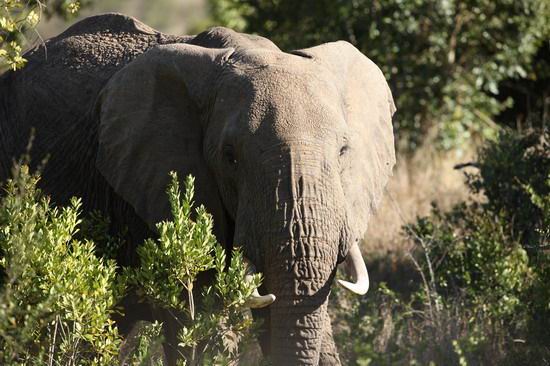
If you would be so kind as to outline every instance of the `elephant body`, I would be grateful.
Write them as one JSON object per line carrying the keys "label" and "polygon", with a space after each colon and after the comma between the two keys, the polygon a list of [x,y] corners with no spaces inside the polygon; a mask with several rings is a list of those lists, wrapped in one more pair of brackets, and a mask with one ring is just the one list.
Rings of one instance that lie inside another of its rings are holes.
{"label": "elephant body", "polygon": [[8,178],[12,161],[26,152],[30,136],[34,135],[30,154],[36,167],[46,158],[40,187],[61,205],[73,196],[82,197],[84,211],[99,210],[111,218],[113,233],[127,228],[127,244],[118,255],[121,265],[136,264],[136,246],[154,233],[154,224],[170,215],[165,191],[170,170],[176,170],[181,178],[190,173],[196,177],[196,201],[203,204],[214,217],[216,238],[229,250],[235,245],[242,246],[246,256],[266,278],[261,290],[276,294],[277,300],[269,308],[254,310],[254,315],[265,319],[266,331],[260,342],[276,365],[339,365],[327,310],[329,292],[339,263],[346,261],[352,264],[351,276],[362,277],[358,244],[395,163],[391,118],[394,108],[391,93],[379,68],[348,43],[338,42],[286,53],[267,39],[217,27],[195,36],[171,36],[160,33],[134,19],[117,13],[87,18],[26,54],[28,65],[20,71],[5,73],[0,80],[0,182]]}

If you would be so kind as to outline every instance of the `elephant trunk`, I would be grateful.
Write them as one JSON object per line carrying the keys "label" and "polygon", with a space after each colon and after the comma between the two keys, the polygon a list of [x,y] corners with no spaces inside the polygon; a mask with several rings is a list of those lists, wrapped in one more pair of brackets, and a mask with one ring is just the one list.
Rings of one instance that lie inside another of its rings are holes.
{"label": "elephant trunk", "polygon": [[[324,209],[308,210],[308,205],[303,202],[295,210],[301,211],[299,220],[289,220],[288,236],[268,245],[272,249],[266,259],[267,263],[265,272],[267,289],[276,295],[277,299],[270,307],[270,319],[271,357],[275,365],[318,365],[324,339],[330,336],[330,322],[327,310],[328,298],[336,270],[338,251],[339,232],[331,227],[330,217],[335,217]],[[303,213],[304,211],[315,212],[315,218]]]}
{"label": "elephant trunk", "polygon": [[[254,196],[257,200],[247,200],[242,196],[236,235],[236,242],[248,243],[247,254],[265,277],[264,283],[267,293],[275,295],[276,301],[269,306],[268,339],[268,351],[274,365],[317,365],[322,361],[321,354],[328,352],[333,354],[337,362],[327,309],[328,297],[342,248],[341,244],[347,241],[347,223],[338,173],[326,162],[318,160],[323,154],[323,147],[297,143],[292,146],[277,146],[265,151],[263,170],[257,175],[265,178],[265,184],[256,184],[251,187],[252,191],[258,190]],[[247,231],[245,222],[255,230]],[[251,212],[268,214],[253,216]],[[255,202],[255,206],[249,206],[247,202]],[[245,235],[252,232],[252,238]],[[251,244],[257,242],[258,248]],[[250,211],[247,207],[255,207]],[[254,217],[254,225],[250,219]]]}
{"label": "elephant trunk", "polygon": [[[289,277],[280,280],[293,285],[294,289],[289,287],[287,291],[282,291],[277,300],[270,308],[271,348],[271,357],[274,365],[318,365],[323,341],[330,329],[330,322],[327,310],[328,296],[332,275],[328,274],[330,279],[327,279],[325,285],[318,289],[312,289],[309,282],[305,280],[298,280],[295,275],[279,274],[279,277]],[[311,266],[321,266],[324,264],[318,264],[312,262]]]}

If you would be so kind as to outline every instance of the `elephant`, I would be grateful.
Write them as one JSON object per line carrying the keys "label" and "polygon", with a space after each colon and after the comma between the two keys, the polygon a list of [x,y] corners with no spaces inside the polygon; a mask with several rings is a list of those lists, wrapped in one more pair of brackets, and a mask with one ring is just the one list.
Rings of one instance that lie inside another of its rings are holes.
{"label": "elephant", "polygon": [[128,16],[114,13],[88,17],[26,53],[27,65],[22,70],[5,72],[0,80],[0,182],[8,178],[13,160],[25,152],[32,131],[32,164],[37,165],[47,157],[42,173],[41,187],[55,203],[64,204],[73,196],[81,197],[84,211],[98,210],[109,216],[113,233],[127,227],[126,244],[117,255],[120,264],[136,264],[136,246],[155,233],[155,223],[169,217],[169,205],[165,192],[171,170],[183,177],[192,173],[196,183],[195,201],[212,213],[216,238],[230,252],[235,245],[241,247],[249,264],[264,275],[264,282],[255,300],[254,316],[264,320],[265,331],[260,338],[262,349],[276,365],[340,365],[327,309],[330,290],[339,264],[343,263],[354,282],[337,280],[344,288],[363,295],[369,287],[368,273],[358,245],[380,200],[395,163],[395,152],[392,119],[395,109],[391,92],[382,71],[350,43],[339,41],[285,53],[268,39],[217,26],[195,36],[166,35]]}

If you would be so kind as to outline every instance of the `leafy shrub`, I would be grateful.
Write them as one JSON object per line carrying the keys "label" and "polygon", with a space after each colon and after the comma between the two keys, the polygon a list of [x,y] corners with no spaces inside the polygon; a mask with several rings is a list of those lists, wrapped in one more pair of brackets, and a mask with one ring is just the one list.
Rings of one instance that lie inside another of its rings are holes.
{"label": "leafy shrub", "polygon": [[[484,210],[502,217],[503,231],[507,232],[524,247],[529,256],[529,263],[533,276],[532,285],[523,291],[521,297],[522,311],[526,313],[527,329],[524,333],[527,346],[523,347],[522,354],[529,354],[532,359],[549,358],[550,350],[547,345],[542,344],[541,340],[550,339],[550,287],[548,283],[550,275],[550,164],[549,133],[547,129],[539,130],[534,129],[525,133],[517,133],[507,130],[501,132],[498,140],[487,143],[480,153],[478,174],[469,176],[469,185],[474,192],[483,194],[486,200],[483,204]],[[520,361],[521,356],[516,355]]]}
{"label": "leafy shrub", "polygon": [[[174,319],[183,327],[178,337],[180,350],[185,362],[194,365],[209,363],[225,363],[238,358],[240,352],[238,344],[252,325],[252,319],[244,310],[246,301],[261,282],[261,275],[255,274],[247,277],[247,269],[243,261],[242,253],[237,249],[233,251],[229,266],[226,269],[226,256],[224,248],[218,243],[212,233],[213,221],[203,206],[197,207],[195,220],[191,220],[194,194],[194,179],[189,175],[186,180],[186,189],[182,199],[176,174],[172,174],[172,181],[168,191],[172,213],[174,220],[160,223],[156,226],[160,235],[158,241],[148,240],[137,250],[142,265],[136,270],[128,270],[127,274],[130,282],[137,286],[144,297],[151,302],[164,308],[171,309]],[[198,275],[209,270],[215,270],[215,285],[204,288],[200,294],[194,287]],[[199,298],[202,308],[198,309],[195,298]]]}
{"label": "leafy shrub", "polygon": [[52,208],[47,198],[35,187],[38,177],[29,173],[24,165],[7,185],[7,195],[0,203],[0,244],[3,272],[0,293],[0,358],[3,364],[11,365],[22,364],[60,364],[69,365],[92,364],[105,365],[115,363],[121,339],[111,318],[115,305],[121,298],[124,287],[117,277],[115,262],[94,256],[94,242],[75,240],[79,220],[80,200],[73,199],[70,206],[62,209]]}
{"label": "leafy shrub", "polygon": [[[361,301],[351,307],[351,313],[341,314],[336,318],[348,325],[348,330],[339,336],[348,364],[371,364],[382,365],[405,364],[456,364],[462,363],[485,364],[498,364],[513,348],[515,338],[527,336],[526,325],[529,316],[523,301],[525,292],[529,290],[534,280],[526,252],[519,243],[504,234],[499,217],[489,216],[477,206],[460,205],[448,213],[442,213],[435,207],[430,217],[421,218],[413,225],[406,227],[407,234],[416,244],[416,248],[410,258],[415,264],[421,276],[421,282],[417,284],[417,289],[408,295],[395,292],[382,284],[375,292],[374,298]],[[354,339],[352,345],[345,345],[348,339]]]}
{"label": "leafy shrub", "polygon": [[491,315],[498,318],[512,315],[520,304],[520,294],[529,285],[530,271],[527,254],[520,244],[508,235],[502,224],[502,218],[480,209],[477,204],[467,205],[462,203],[447,213],[442,213],[435,206],[430,217],[420,218],[414,225],[407,227],[408,233],[422,250],[422,258],[419,269],[429,276],[426,281],[431,291],[447,298],[460,299],[463,306],[480,307]]}
{"label": "leafy shrub", "polygon": [[[193,178],[187,177],[184,199],[180,199],[179,185],[174,174],[168,192],[174,219],[158,224],[159,240],[148,239],[138,250],[142,266],[136,269],[125,269],[120,276],[110,251],[120,242],[106,235],[108,220],[93,213],[83,227],[85,232],[77,234],[79,227],[80,201],[72,198],[70,207],[54,208],[36,187],[39,177],[30,173],[25,165],[15,171],[14,178],[7,182],[5,195],[0,202],[0,255],[2,268],[0,280],[0,363],[10,365],[45,364],[80,365],[112,365],[123,359],[127,365],[162,364],[160,324],[145,325],[123,342],[111,317],[123,295],[128,280],[149,301],[170,310],[182,327],[178,346],[187,363],[195,365],[205,363],[226,363],[237,358],[252,326],[252,319],[246,312],[246,301],[261,282],[261,275],[248,275],[240,250],[235,250],[227,267],[225,250],[217,243],[212,233],[212,218],[202,206],[197,209],[195,221],[191,220],[193,201]],[[205,288],[193,289],[199,273],[215,270],[215,283]],[[100,239],[101,244],[108,244],[108,250],[96,250],[95,245],[86,236]],[[195,299],[199,300],[200,308],[194,307]]]}

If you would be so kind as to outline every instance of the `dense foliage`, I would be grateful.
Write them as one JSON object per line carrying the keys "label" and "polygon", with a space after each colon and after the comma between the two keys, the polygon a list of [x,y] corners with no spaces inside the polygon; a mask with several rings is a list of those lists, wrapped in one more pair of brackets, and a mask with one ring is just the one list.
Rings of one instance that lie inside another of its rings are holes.
{"label": "dense foliage", "polygon": [[[225,251],[216,241],[212,233],[212,219],[201,206],[196,211],[196,219],[192,220],[193,178],[187,177],[184,199],[180,198],[179,186],[175,174],[168,192],[174,219],[158,224],[159,240],[147,240],[138,250],[142,266],[120,272],[112,259],[107,259],[111,251],[95,249],[118,242],[107,236],[103,224],[90,228],[94,222],[103,222],[96,217],[82,225],[79,200],[73,199],[69,207],[61,208],[52,207],[48,199],[35,187],[39,177],[30,173],[23,165],[6,185],[5,195],[0,202],[0,257],[1,261],[0,296],[0,363],[7,365],[49,364],[72,365],[112,365],[123,359],[128,365],[139,365],[145,360],[158,364],[163,359],[158,350],[162,335],[160,324],[145,324],[129,339],[122,339],[112,319],[117,304],[125,294],[128,282],[148,301],[168,309],[182,328],[178,343],[185,361],[194,366],[206,362],[227,362],[239,356],[252,324],[244,303],[261,283],[260,275],[248,275],[241,253],[235,250],[227,266]],[[197,275],[213,269],[216,277],[210,287],[193,288]],[[97,244],[86,238],[87,234],[99,239]],[[201,305],[195,310],[195,300]],[[81,227],[85,233],[77,233]]]}
{"label": "dense foliage", "polygon": [[121,340],[111,318],[115,305],[123,294],[123,285],[116,276],[115,262],[97,257],[94,252],[95,244],[87,240],[76,240],[75,235],[78,230],[80,203],[77,199],[73,199],[70,206],[60,209],[51,207],[48,199],[36,189],[37,176],[30,175],[25,165],[7,185],[7,194],[0,204],[0,247],[2,262],[2,278],[0,290],[0,359],[2,364],[11,365],[25,364],[108,365],[116,361]]}
{"label": "dense foliage", "polygon": [[[442,148],[460,146],[475,136],[492,136],[495,131],[495,117],[516,102],[515,116],[540,126],[543,118],[543,105],[548,103],[550,70],[548,55],[550,32],[550,4],[547,0],[495,1],[481,0],[467,1],[401,0],[379,1],[357,0],[308,0],[304,1],[282,0],[210,0],[214,21],[243,31],[257,33],[267,37],[286,50],[308,47],[329,41],[348,40],[380,66],[390,83],[399,110],[395,118],[397,131],[406,147],[414,148],[427,137],[434,137]],[[529,87],[535,82],[540,82],[540,93],[533,93]],[[529,98],[529,111],[519,108]],[[505,81],[506,89],[501,91],[501,83]]]}
{"label": "dense foliage", "polygon": [[488,211],[501,214],[503,219],[509,224],[516,238],[532,253],[537,252],[541,244],[548,241],[548,229],[550,225],[548,214],[547,198],[550,194],[550,134],[549,129],[529,131],[524,134],[516,134],[509,131],[502,131],[497,142],[490,141],[481,149],[479,161],[479,174],[469,175],[469,185],[475,193],[483,193],[487,199],[485,206]]}
{"label": "dense foliage", "polygon": [[405,226],[405,234],[415,245],[409,257],[418,271],[417,288],[410,293],[393,290],[384,285],[378,289],[374,299],[353,303],[351,312],[342,312],[336,316],[337,322],[345,325],[339,336],[344,356],[350,364],[429,364],[490,364],[507,365],[526,364],[539,365],[550,358],[550,351],[547,341],[550,337],[550,260],[548,227],[550,222],[550,171],[547,133],[533,131],[522,135],[508,131],[502,133],[497,141],[488,143],[479,153],[478,173],[469,175],[469,186],[472,192],[483,196],[483,200],[458,204],[448,212],[443,212],[435,205],[430,216],[419,218],[415,223]]}

